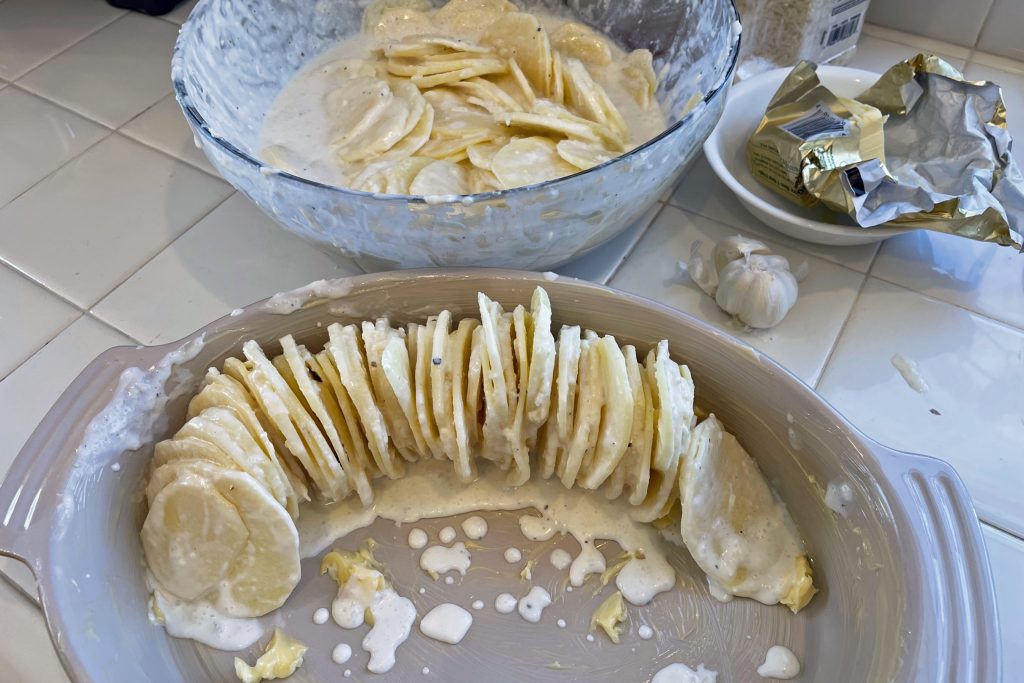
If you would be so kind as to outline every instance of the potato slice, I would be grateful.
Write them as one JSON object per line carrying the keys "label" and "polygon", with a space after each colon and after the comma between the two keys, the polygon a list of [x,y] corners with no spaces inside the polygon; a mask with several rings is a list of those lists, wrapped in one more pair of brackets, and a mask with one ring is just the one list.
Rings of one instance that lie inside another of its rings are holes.
{"label": "potato slice", "polygon": [[346,442],[346,446],[352,455],[352,459],[367,476],[374,477],[382,475],[369,449],[368,441],[357,410],[349,394],[341,380],[327,350],[323,350],[317,354],[306,356],[305,360],[311,372],[323,379],[330,391],[323,394],[325,401],[331,400],[343,417],[351,443]]}
{"label": "potato slice", "polygon": [[404,473],[404,468],[399,460],[391,442],[386,423],[377,404],[368,375],[363,351],[360,347],[358,330],[355,325],[343,326],[337,322],[328,327],[329,340],[326,349],[357,412],[365,434],[370,452],[380,472],[393,479],[398,478]]}
{"label": "potato slice", "polygon": [[482,357],[484,353],[483,330],[478,323],[472,332],[470,344],[470,355],[466,375],[465,402],[467,418],[467,428],[470,434],[470,443],[476,446],[482,437],[481,431],[484,415],[482,400],[483,393],[482,374]]}
{"label": "potato slice", "polygon": [[410,355],[404,336],[397,335],[390,337],[381,354],[381,367],[405,418],[415,442],[417,452],[422,456],[428,454],[427,446],[420,425],[416,410],[413,369],[410,365]]}
{"label": "potato slice", "polygon": [[553,32],[550,38],[551,43],[554,48],[569,57],[575,58],[590,66],[603,67],[611,63],[612,55],[610,44],[607,38],[588,26],[577,22],[570,21],[563,24]]}
{"label": "potato slice", "polygon": [[[516,12],[517,6],[507,0],[450,0],[436,11],[434,18],[440,24],[450,28],[453,21],[458,21],[460,16],[466,13],[487,13],[495,19],[505,12]],[[479,24],[468,25],[478,31],[484,27]],[[482,16],[478,14],[474,17]]]}
{"label": "potato slice", "polygon": [[733,436],[724,430],[716,418],[711,415],[696,427],[679,479],[682,498],[681,535],[698,566],[727,593],[755,599],[765,604],[785,603],[794,613],[805,606],[816,591],[803,547],[787,508],[773,493],[757,465]]}
{"label": "potato slice", "polygon": [[427,0],[372,0],[363,12],[362,22],[363,30],[372,33],[381,22],[383,14],[389,10],[416,10],[423,13],[432,11],[432,4]]}
{"label": "potato slice", "polygon": [[[239,469],[237,462],[223,450],[207,439],[189,435],[183,436],[176,434],[172,438],[158,442],[154,445],[154,452],[151,464],[151,470],[155,472],[165,465],[184,461],[199,460],[208,462],[229,469]],[[154,497],[165,484],[169,483],[165,481],[152,490],[147,483],[147,502],[152,505]],[[151,474],[150,482],[156,481]]]}
{"label": "potato slice", "polygon": [[290,334],[280,340],[283,354],[281,358],[287,366],[287,370],[298,389],[297,394],[303,398],[305,404],[316,419],[331,445],[334,453],[364,505],[369,505],[373,499],[373,494],[367,475],[358,462],[353,458],[351,446],[352,440],[342,414],[329,399],[329,391],[324,389],[322,382],[311,375],[307,361],[310,354],[305,348],[297,345]]}
{"label": "potato slice", "polygon": [[494,154],[509,142],[507,139],[500,141],[492,141],[474,144],[467,147],[467,153],[469,161],[475,166],[480,169],[491,171],[491,166]]}
{"label": "potato slice", "polygon": [[650,474],[650,464],[653,445],[655,413],[652,396],[652,391],[643,368],[638,363],[635,347],[627,346],[623,350],[630,384],[634,398],[634,408],[632,432],[627,450],[620,468],[625,474],[625,485],[630,491],[630,504],[641,505],[646,497]]}
{"label": "potato slice", "polygon": [[421,89],[427,89],[454,83],[478,76],[504,73],[508,67],[504,61],[496,58],[481,57],[462,67],[449,70],[444,72],[427,75],[414,75],[409,78],[410,82]]}
{"label": "potato slice", "polygon": [[598,144],[600,143],[600,139],[586,123],[569,119],[565,117],[557,117],[529,112],[501,112],[493,117],[495,121],[507,127],[515,127],[538,133],[544,134],[551,138],[572,137]]}
{"label": "potato slice", "polygon": [[603,386],[604,399],[600,420],[600,431],[592,458],[579,479],[580,486],[587,489],[598,489],[620,463],[627,449],[632,431],[634,400],[628,377],[625,358],[614,337],[604,335],[595,343]]}
{"label": "potato slice", "polygon": [[551,100],[558,105],[563,105],[565,102],[565,88],[564,65],[561,56],[557,51],[553,51],[552,56],[552,85]]}
{"label": "potato slice", "polygon": [[[467,100],[485,109],[493,114],[495,110],[500,111],[514,111],[521,108],[520,103],[513,97],[495,83],[484,78],[473,78],[452,84],[450,87],[461,91],[467,96]],[[471,97],[477,98],[478,102],[473,102]]]}
{"label": "potato slice", "polygon": [[364,320],[362,324],[362,339],[370,378],[377,404],[384,418],[390,438],[399,454],[408,461],[418,460],[421,451],[417,446],[417,442],[399,401],[386,376],[383,367],[383,352],[389,340],[402,335],[391,327],[386,319],[378,319],[374,324]]}
{"label": "potato slice", "polygon": [[512,141],[496,153],[492,160],[492,170],[504,187],[512,188],[532,185],[576,173],[580,170],[565,162],[557,153],[555,143],[545,137],[529,137]]}
{"label": "potato slice", "polygon": [[462,39],[441,35],[419,35],[403,41],[386,44],[383,49],[383,54],[387,57],[400,57],[409,58],[451,53],[451,52],[484,54],[492,52],[492,48],[484,46]]}
{"label": "potato slice", "polygon": [[[162,589],[183,600],[190,601],[198,599],[221,582],[249,540],[249,532],[238,509],[215,490],[210,481],[198,472],[172,481],[155,493],[140,532],[148,568]],[[176,474],[181,468],[174,468]]]}
{"label": "potato slice", "polygon": [[571,488],[576,482],[581,469],[593,453],[599,436],[601,411],[604,401],[604,387],[601,376],[601,365],[595,340],[584,338],[581,342],[578,389],[573,419],[573,433],[565,448],[564,456],[557,464],[559,479],[566,488]]}
{"label": "potato slice", "polygon": [[515,486],[522,485],[530,478],[530,463],[529,448],[527,444],[527,393],[530,371],[530,355],[532,348],[530,329],[531,325],[525,308],[520,304],[512,312],[512,348],[514,360],[514,372],[511,377],[517,389],[517,397],[512,427],[509,437],[513,467],[508,476],[508,483]]}
{"label": "potato slice", "polygon": [[469,180],[466,168],[450,161],[442,160],[437,160],[425,166],[415,177],[409,187],[410,194],[420,196],[464,195],[469,193]]}
{"label": "potato slice", "polygon": [[668,514],[679,497],[678,484],[677,480],[682,458],[674,460],[673,468],[665,471],[650,470],[647,493],[643,502],[632,509],[631,517],[637,521],[650,523]]}
{"label": "potato slice", "polygon": [[529,376],[526,390],[523,394],[526,407],[526,441],[529,446],[534,446],[538,429],[547,421],[550,413],[556,354],[555,340],[551,330],[551,307],[549,298],[544,289],[537,287],[532,294],[530,315],[531,341]]}
{"label": "potato slice", "polygon": [[432,131],[434,116],[434,109],[429,103],[424,106],[423,112],[419,120],[406,136],[386,152],[381,155],[381,159],[402,159],[415,154],[426,144]]}
{"label": "potato slice", "polygon": [[381,172],[384,183],[384,192],[391,194],[398,194],[405,195],[409,194],[412,181],[421,170],[435,161],[429,157],[419,156],[412,156],[395,163]]}
{"label": "potato slice", "polygon": [[[693,401],[693,383],[687,367],[678,365],[670,358],[667,340],[662,340],[657,347],[654,358],[654,369],[655,385],[651,387],[656,393],[657,414],[655,440],[651,466],[654,470],[667,471],[676,469],[673,464],[687,449],[690,429],[694,424]],[[652,359],[648,355],[648,363]]]}
{"label": "potato slice", "polygon": [[582,170],[587,170],[611,160],[615,155],[611,154],[608,150],[601,146],[577,140],[560,140],[556,146],[556,151],[563,160]]}
{"label": "potato slice", "polygon": [[485,415],[482,433],[481,456],[499,464],[503,469],[507,469],[512,456],[509,440],[516,404],[510,398],[515,390],[513,380],[510,388],[511,362],[511,322],[504,316],[500,305],[490,299],[484,293],[479,293],[478,298],[481,320],[482,337],[481,368]]}
{"label": "potato slice", "polygon": [[430,17],[423,11],[406,7],[391,7],[383,10],[372,24],[370,29],[377,43],[384,43],[402,41],[412,36],[436,33],[436,28]]}
{"label": "potato slice", "polygon": [[453,462],[458,458],[458,450],[454,425],[454,405],[451,382],[452,362],[449,356],[449,339],[451,328],[451,313],[443,309],[435,319],[433,329],[428,341],[430,348],[429,383],[430,397],[430,407],[437,430],[442,453]]}
{"label": "potato slice", "polygon": [[468,399],[472,341],[474,333],[479,327],[478,321],[471,319],[462,319],[456,329],[449,337],[448,357],[451,364],[451,393],[456,446],[456,453],[454,459],[456,476],[463,482],[470,482],[476,477],[475,456],[477,413],[474,408],[470,407]]}
{"label": "potato slice", "polygon": [[629,138],[628,126],[603,88],[595,82],[583,64],[577,59],[569,58],[564,61],[564,68],[567,100],[574,109],[586,118],[607,126],[626,142]]}
{"label": "potato slice", "polygon": [[521,12],[508,12],[503,14],[486,29],[480,39],[481,44],[494,46],[500,56],[510,60],[515,60],[535,90],[546,96],[551,93],[551,65],[552,53],[549,37],[534,15]]}
{"label": "potato slice", "polygon": [[497,177],[490,171],[475,167],[468,168],[469,187],[469,191],[473,194],[493,192],[504,189]]}
{"label": "potato slice", "polygon": [[626,58],[622,71],[622,83],[643,109],[649,108],[654,98],[658,83],[658,79],[654,71],[652,53],[646,49],[639,49],[631,52]]}
{"label": "potato slice", "polygon": [[427,453],[437,460],[445,457],[438,426],[435,420],[432,403],[433,397],[430,384],[432,366],[433,335],[436,325],[436,318],[430,317],[425,325],[409,324],[407,336],[416,339],[415,346],[410,346],[410,350],[414,353],[414,393],[417,419],[421,433],[427,446]]}
{"label": "potato slice", "polygon": [[512,82],[516,87],[523,100],[526,104],[527,109],[532,108],[537,100],[536,94],[528,79],[515,59],[509,60],[509,71]]}
{"label": "potato slice", "polygon": [[325,499],[331,501],[343,499],[349,489],[350,483],[338,460],[320,429],[302,406],[295,393],[255,341],[249,340],[243,346],[243,353],[251,365],[251,376],[255,389],[260,392],[271,411],[269,415],[285,436],[286,447],[303,465]]}
{"label": "potato slice", "polygon": [[409,134],[419,122],[427,105],[426,101],[415,86],[406,81],[396,81],[391,86],[393,94],[388,100],[388,104],[378,114],[362,135],[336,147],[336,153],[339,158],[349,163],[373,159],[388,151]]}
{"label": "potato slice", "polygon": [[377,62],[373,62],[365,59],[352,58],[350,59],[341,59],[328,63],[320,68],[321,72],[329,75],[331,79],[341,81],[353,78],[365,78],[370,77],[379,78],[380,74]]}
{"label": "potato slice", "polygon": [[325,112],[332,123],[330,134],[330,145],[339,147],[364,139],[370,129],[389,106],[394,98],[391,88],[387,82],[374,76],[345,79],[337,89],[328,93],[324,99]]}
{"label": "potato slice", "polygon": [[556,385],[557,392],[556,413],[559,440],[566,444],[571,439],[575,416],[576,397],[578,387],[580,362],[582,347],[580,326],[564,326],[560,329],[557,356],[558,375]]}

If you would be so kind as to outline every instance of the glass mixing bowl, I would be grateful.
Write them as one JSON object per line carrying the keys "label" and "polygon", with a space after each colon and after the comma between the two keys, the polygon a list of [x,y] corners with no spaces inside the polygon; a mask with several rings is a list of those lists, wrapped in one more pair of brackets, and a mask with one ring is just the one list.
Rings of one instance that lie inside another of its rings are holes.
{"label": "glass mixing bowl", "polygon": [[260,161],[260,132],[265,114],[284,85],[310,60],[358,30],[367,0],[200,0],[181,30],[173,55],[172,76],[176,97],[201,149],[222,176],[287,230],[354,259],[365,270],[437,266],[499,266],[538,270],[556,267],[597,247],[627,228],[676,181],[721,117],[739,46],[739,18],[731,0],[666,0],[654,3],[637,0],[528,0],[519,6],[573,16],[605,33],[627,49],[649,48],[661,80],[656,95],[671,124],[663,133],[622,156],[587,171],[530,186],[428,202],[421,197],[376,194],[327,185],[282,172]]}

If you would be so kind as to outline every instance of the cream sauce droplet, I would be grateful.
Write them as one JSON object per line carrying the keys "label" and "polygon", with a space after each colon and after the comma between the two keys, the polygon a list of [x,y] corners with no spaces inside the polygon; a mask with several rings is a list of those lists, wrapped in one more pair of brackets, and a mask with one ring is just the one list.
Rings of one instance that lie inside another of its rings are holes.
{"label": "cream sauce droplet", "polygon": [[757,670],[758,675],[764,678],[787,679],[795,678],[800,672],[800,663],[792,651],[782,645],[776,645],[769,648],[766,654],[764,663]]}
{"label": "cream sauce droplet", "polygon": [[569,572],[570,584],[576,587],[581,586],[589,575],[606,571],[606,562],[604,556],[594,545],[592,541],[586,541],[582,544],[580,554],[572,561]]}
{"label": "cream sauce droplet", "polygon": [[516,563],[522,560],[522,554],[520,550],[516,548],[509,548],[504,551],[504,558],[506,562],[511,563]]}
{"label": "cream sauce droplet", "polygon": [[409,532],[408,539],[408,545],[414,549],[422,549],[427,545],[428,539],[426,532],[418,528],[414,528]]}
{"label": "cream sauce droplet", "polygon": [[551,597],[547,590],[539,586],[533,586],[526,595],[518,601],[517,609],[521,617],[527,621],[532,623],[536,623],[540,621],[545,608],[551,604]]}
{"label": "cream sauce droplet", "polygon": [[502,614],[508,614],[514,611],[517,605],[517,601],[515,597],[508,593],[500,593],[495,600],[495,610]]}
{"label": "cream sauce droplet", "polygon": [[438,576],[454,569],[464,576],[471,565],[471,555],[462,542],[458,542],[451,547],[437,546],[431,546],[422,553],[420,559],[420,567],[433,575]]}
{"label": "cream sauce droplet", "polygon": [[351,658],[352,652],[351,646],[345,643],[340,643],[334,647],[332,651],[331,657],[334,662],[340,665],[346,662]]}
{"label": "cream sauce droplet", "polygon": [[318,625],[322,625],[326,623],[330,617],[329,609],[323,608],[318,608],[314,613],[312,618],[314,623]]}
{"label": "cream sauce droplet", "polygon": [[462,529],[466,536],[472,540],[479,540],[485,537],[488,531],[488,526],[486,521],[480,516],[473,516],[464,520],[461,524]]}
{"label": "cream sauce droplet", "polygon": [[572,557],[566,550],[559,548],[552,551],[550,555],[550,562],[557,570],[563,570],[572,563]]}
{"label": "cream sauce droplet", "polygon": [[455,539],[457,534],[454,528],[450,526],[445,526],[439,533],[439,539],[442,543],[447,544],[452,543]]}
{"label": "cream sauce droplet", "polygon": [[421,620],[419,626],[421,632],[428,637],[445,643],[458,644],[465,636],[472,624],[473,618],[470,612],[459,606],[451,603],[443,603],[430,610]]}

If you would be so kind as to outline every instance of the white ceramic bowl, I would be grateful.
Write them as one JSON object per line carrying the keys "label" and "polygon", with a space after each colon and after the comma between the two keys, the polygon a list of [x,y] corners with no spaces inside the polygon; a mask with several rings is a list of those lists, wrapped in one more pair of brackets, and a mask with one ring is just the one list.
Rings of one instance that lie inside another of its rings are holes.
{"label": "white ceramic bowl", "polygon": [[[858,245],[881,241],[915,229],[887,227],[865,228],[857,226],[851,219],[821,206],[806,208],[792,203],[757,181],[749,170],[746,153],[746,144],[759,123],[772,97],[791,70],[787,68],[769,71],[735,84],[729,94],[725,110],[717,126],[704,144],[704,151],[710,166],[746,209],[765,224],[786,235],[809,242],[837,246]],[[863,70],[831,66],[818,66],[818,74],[821,82],[839,96],[853,97],[877,81],[878,74]]]}

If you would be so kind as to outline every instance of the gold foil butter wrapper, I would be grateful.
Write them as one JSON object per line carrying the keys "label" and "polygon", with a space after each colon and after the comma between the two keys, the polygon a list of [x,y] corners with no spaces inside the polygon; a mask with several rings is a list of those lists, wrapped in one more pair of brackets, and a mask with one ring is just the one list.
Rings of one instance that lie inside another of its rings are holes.
{"label": "gold foil butter wrapper", "polygon": [[773,97],[747,148],[749,167],[756,178],[776,192],[806,207],[821,202],[866,229],[880,225],[918,227],[1021,248],[1020,236],[1024,227],[1024,178],[1010,154],[1011,139],[1006,127],[1006,111],[996,83],[966,81],[957,70],[937,57],[920,55],[891,67],[875,84],[853,99],[837,96],[818,81],[815,64],[803,61],[793,69]]}

